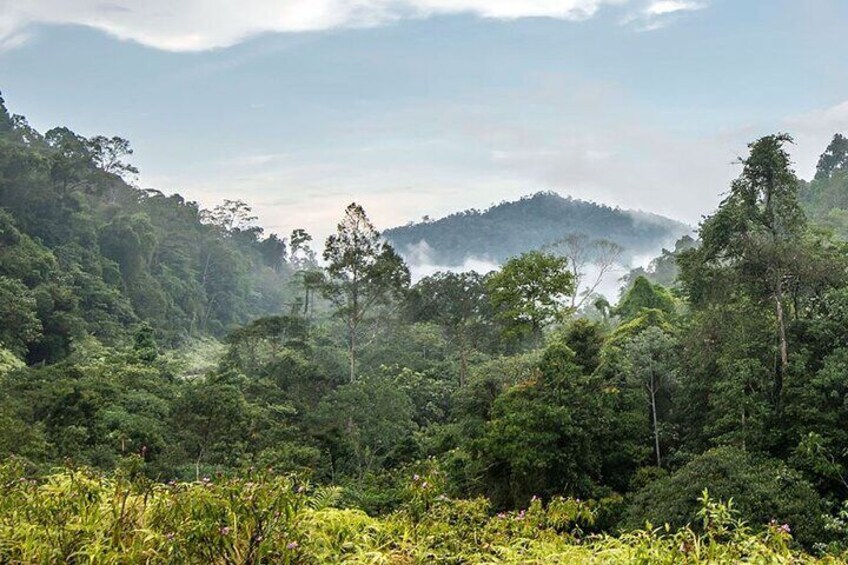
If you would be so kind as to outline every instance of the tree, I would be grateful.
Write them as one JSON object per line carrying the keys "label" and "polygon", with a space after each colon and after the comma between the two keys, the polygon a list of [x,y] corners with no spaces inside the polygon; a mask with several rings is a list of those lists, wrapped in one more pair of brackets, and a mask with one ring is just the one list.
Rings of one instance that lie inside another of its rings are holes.
{"label": "tree", "polygon": [[468,372],[468,356],[473,349],[478,346],[492,325],[491,305],[486,287],[484,276],[474,272],[458,273],[440,272],[420,280],[412,289],[408,301],[411,316],[415,321],[434,322],[443,328],[447,339],[456,345],[460,357],[459,380],[460,386],[464,386]]}
{"label": "tree", "polygon": [[803,243],[806,221],[797,199],[798,181],[790,165],[790,158],[783,145],[793,140],[787,134],[765,136],[751,144],[748,158],[740,161],[744,167],[741,175],[732,183],[730,193],[720,205],[718,211],[703,222],[700,231],[702,247],[681,254],[682,277],[690,298],[698,306],[714,301],[724,301],[741,290],[757,301],[771,302],[776,321],[779,358],[775,373],[775,398],[779,399],[789,364],[789,354],[785,305],[787,290],[798,273],[800,259],[804,252]]}
{"label": "tree", "polygon": [[14,128],[14,124],[12,118],[9,113],[5,105],[5,101],[2,96],[2,93],[0,93],[0,135],[5,134],[9,132]]}
{"label": "tree", "polygon": [[817,180],[830,178],[836,171],[848,171],[848,138],[838,133],[837,133],[825,151],[820,157],[817,166],[815,177]]}
{"label": "tree", "polygon": [[249,426],[249,408],[241,392],[234,385],[224,382],[206,380],[185,389],[184,394],[175,401],[173,410],[175,427],[180,438],[181,444],[188,454],[194,461],[196,479],[200,479],[200,469],[203,462],[214,461],[226,462],[233,459],[238,453],[238,447],[246,437]]}
{"label": "tree", "polygon": [[479,440],[481,462],[486,474],[486,486],[495,503],[516,506],[528,503],[532,495],[547,497],[562,495],[585,497],[592,496],[600,480],[606,451],[603,442],[613,415],[608,411],[610,396],[605,392],[601,380],[584,372],[575,362],[574,353],[560,340],[555,340],[546,350],[535,374],[528,380],[511,387],[497,397],[492,408],[491,419],[486,423],[484,436]]}
{"label": "tree", "polygon": [[659,284],[653,284],[643,276],[639,276],[614,310],[615,314],[625,321],[631,320],[639,316],[644,310],[655,309],[669,315],[673,314],[675,310],[675,301],[669,292]]}
{"label": "tree", "polygon": [[625,347],[625,365],[629,378],[635,385],[644,390],[647,401],[657,467],[662,467],[660,436],[660,422],[661,396],[668,393],[673,384],[675,376],[675,341],[658,327],[650,327],[630,340]]}
{"label": "tree", "polygon": [[577,318],[564,329],[562,336],[565,343],[575,354],[575,362],[581,366],[586,373],[592,373],[598,368],[605,337],[601,324],[590,321],[585,318]]}
{"label": "tree", "polygon": [[0,348],[4,347],[20,356],[25,355],[29,344],[37,340],[42,334],[42,325],[37,315],[37,306],[36,299],[26,287],[17,280],[0,275]]}
{"label": "tree", "polygon": [[[571,309],[576,310],[581,308],[586,300],[593,295],[608,274],[615,268],[623,250],[621,246],[609,240],[590,240],[585,234],[571,234],[544,249],[563,256],[568,260],[573,278],[573,292],[571,296]],[[594,268],[594,272],[590,273],[586,271],[590,266]]]}
{"label": "tree", "polygon": [[406,290],[410,281],[409,270],[400,257],[389,244],[382,240],[360,205],[353,203],[348,206],[335,234],[328,236],[323,256],[328,265],[326,269],[327,278],[322,288],[322,294],[336,306],[336,313],[344,322],[347,334],[350,379],[354,382],[356,374],[356,358],[359,334],[368,316],[377,306],[389,304]]}
{"label": "tree", "polygon": [[135,331],[133,338],[133,348],[134,352],[140,361],[147,363],[153,363],[159,356],[158,346],[156,342],[153,328],[148,324],[144,323]]}
{"label": "tree", "polygon": [[289,261],[296,269],[312,269],[317,268],[316,255],[310,244],[313,240],[312,236],[302,228],[292,230],[289,240],[289,246],[290,250]]}
{"label": "tree", "polygon": [[331,452],[333,472],[348,470],[361,479],[366,473],[376,471],[394,460],[402,459],[402,452],[409,447],[416,426],[413,420],[414,408],[407,394],[389,378],[368,376],[356,382],[343,385],[323,399],[316,410],[315,418],[319,430],[318,434]]}
{"label": "tree", "polygon": [[313,239],[311,235],[303,229],[299,228],[292,231],[289,239],[290,249],[289,261],[296,270],[295,279],[303,291],[303,297],[293,305],[293,310],[299,310],[304,317],[308,320],[311,316],[314,305],[316,291],[320,290],[323,280],[323,275],[318,266],[315,253],[310,244]]}
{"label": "tree", "polygon": [[498,316],[503,320],[512,334],[516,336],[530,334],[536,341],[540,337],[542,328],[554,322],[561,321],[570,310],[566,303],[574,290],[574,277],[568,267],[568,261],[564,258],[536,251],[532,251],[511,259],[497,272],[491,275],[487,282],[487,287]]}
{"label": "tree", "polygon": [[225,199],[223,203],[210,210],[203,210],[201,214],[201,220],[205,223],[218,227],[223,233],[232,235],[234,232],[250,230],[254,225],[257,218],[252,212],[252,208],[245,202],[241,200],[235,200]]}
{"label": "tree", "polygon": [[673,474],[650,483],[632,496],[623,525],[629,528],[642,528],[647,521],[656,524],[665,523],[678,528],[695,521],[698,508],[698,498],[707,488],[711,497],[722,500],[732,499],[743,520],[756,524],[764,524],[772,520],[790,524],[795,538],[804,543],[820,542],[824,536],[823,502],[812,486],[796,471],[777,460],[769,459],[731,447],[721,447],[710,450],[694,459]]}
{"label": "tree", "polygon": [[126,162],[125,158],[132,155],[133,151],[130,146],[130,142],[126,139],[116,136],[109,138],[105,136],[99,135],[88,140],[88,148],[92,161],[96,167],[107,173],[116,175],[120,177],[124,178],[128,175],[135,175],[139,172],[136,167]]}

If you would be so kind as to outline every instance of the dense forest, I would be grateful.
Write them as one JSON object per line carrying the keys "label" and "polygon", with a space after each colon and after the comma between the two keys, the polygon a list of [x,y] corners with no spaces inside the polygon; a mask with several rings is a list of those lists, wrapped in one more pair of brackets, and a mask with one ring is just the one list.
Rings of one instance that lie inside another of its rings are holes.
{"label": "dense forest", "polygon": [[[40,134],[0,105],[0,459],[0,562],[170,562],[174,563],[471,562],[559,562],[802,561],[848,553],[848,197],[848,142],[838,134],[822,156],[814,180],[796,178],[783,133],[754,140],[722,202],[701,224],[696,238],[683,238],[646,268],[629,274],[617,304],[585,290],[584,266],[612,248],[578,239],[512,255],[492,274],[442,272],[412,283],[406,263],[355,203],[340,212],[338,228],[319,249],[301,228],[286,238],[263,234],[246,203],[230,200],[208,211],[180,197],[135,187],[130,142],[116,136],[87,138],[61,127]],[[634,224],[597,234],[612,245]],[[526,200],[552,214],[551,194]],[[675,227],[658,221],[657,235]]]}
{"label": "dense forest", "polygon": [[620,209],[561,196],[554,192],[539,192],[513,202],[503,202],[482,211],[474,209],[455,213],[437,220],[426,218],[420,222],[385,230],[384,236],[410,263],[426,260],[436,265],[461,266],[470,258],[486,259],[498,263],[525,252],[556,245],[570,237],[580,236],[590,242],[599,241],[610,242],[621,248],[621,262],[628,265],[634,256],[654,252],[661,247],[692,231],[688,225],[654,214]]}

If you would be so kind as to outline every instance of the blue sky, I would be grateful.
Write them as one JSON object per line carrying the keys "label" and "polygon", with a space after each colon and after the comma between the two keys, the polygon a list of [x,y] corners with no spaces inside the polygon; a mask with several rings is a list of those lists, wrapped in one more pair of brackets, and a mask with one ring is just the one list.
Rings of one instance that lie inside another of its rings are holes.
{"label": "blue sky", "polygon": [[731,163],[756,136],[780,130],[796,135],[794,154],[799,174],[809,177],[818,155],[836,131],[848,132],[848,73],[844,45],[848,3],[843,0],[296,0],[184,1],[0,0],[0,87],[9,107],[43,130],[61,123],[85,135],[118,134],[132,140],[141,186],[179,192],[210,207],[224,198],[242,198],[253,204],[264,227],[283,233],[302,225],[320,237],[329,232],[347,202],[359,200],[382,228],[549,189],[578,197],[666,214],[694,223],[712,209],[738,170]]}

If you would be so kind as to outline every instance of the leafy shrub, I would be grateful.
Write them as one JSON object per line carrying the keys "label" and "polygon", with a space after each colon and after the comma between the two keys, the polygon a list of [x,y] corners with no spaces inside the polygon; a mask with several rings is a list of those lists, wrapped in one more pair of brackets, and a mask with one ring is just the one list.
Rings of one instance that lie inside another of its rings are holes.
{"label": "leafy shrub", "polygon": [[[196,482],[160,484],[151,482],[140,473],[138,459],[126,459],[115,476],[107,477],[86,469],[66,469],[40,479],[29,479],[22,464],[14,460],[0,466],[0,563],[245,564],[272,563],[293,564],[347,563],[351,564],[482,563],[542,564],[549,563],[815,563],[817,559],[792,549],[792,537],[786,526],[775,523],[756,533],[740,521],[733,507],[702,494],[699,533],[690,528],[639,530],[617,536],[587,535],[582,531],[594,521],[598,510],[594,503],[558,498],[546,504],[535,498],[526,509],[492,516],[486,499],[453,500],[441,495],[431,496],[423,475],[409,485],[411,502],[392,513],[376,519],[359,510],[333,508],[339,494],[336,489],[316,489],[290,478],[263,472],[248,472],[240,479],[204,478]],[[845,563],[834,556],[828,563]]]}
{"label": "leafy shrub", "polygon": [[758,457],[733,447],[723,447],[710,450],[672,474],[648,484],[632,497],[624,522],[624,528],[636,528],[644,526],[646,522],[679,528],[695,522],[699,506],[699,496],[708,487],[711,494],[724,500],[732,499],[735,508],[743,519],[752,524],[764,524],[773,520],[790,525],[798,540],[808,545],[820,541],[824,535],[823,506],[821,499],[812,486],[797,473],[778,461]]}

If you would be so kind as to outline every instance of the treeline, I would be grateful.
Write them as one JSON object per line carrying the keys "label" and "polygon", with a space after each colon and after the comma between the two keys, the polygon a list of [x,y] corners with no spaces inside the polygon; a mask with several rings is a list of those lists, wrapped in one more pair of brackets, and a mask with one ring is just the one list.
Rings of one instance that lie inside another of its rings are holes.
{"label": "treeline", "polygon": [[61,126],[41,134],[30,127],[22,116],[10,116],[0,98],[0,331],[0,341],[15,353],[24,356],[29,363],[58,361],[69,353],[73,342],[88,334],[107,344],[118,343],[142,324],[149,324],[162,344],[175,345],[194,335],[225,335],[228,330],[257,317],[282,310],[286,297],[283,283],[291,271],[287,267],[285,242],[273,234],[264,238],[245,204],[231,200],[209,212],[177,195],[167,196],[156,190],[141,190],[129,184],[137,170],[127,161],[133,152],[124,138],[97,136],[87,139]]}
{"label": "treeline", "polygon": [[[411,478],[426,464],[446,497],[485,497],[485,512],[518,510],[564,498],[593,501],[591,531],[612,533],[653,524],[696,525],[704,489],[715,499],[733,499],[734,508],[749,524],[785,524],[796,541],[817,552],[846,550],[848,405],[848,249],[838,234],[807,218],[811,187],[845,182],[848,152],[836,137],[810,186],[793,173],[782,134],[756,140],[720,208],[701,224],[698,241],[684,241],[658,259],[647,274],[666,277],[667,286],[635,274],[616,304],[580,290],[581,270],[569,254],[534,251],[513,257],[492,274],[440,273],[412,284],[406,264],[378,233],[361,207],[352,203],[323,249],[324,266],[319,268],[306,233],[292,233],[283,264],[282,242],[245,226],[243,205],[218,209],[208,218],[176,197],[141,196],[91,156],[83,170],[94,179],[78,186],[116,187],[118,199],[76,187],[61,199],[62,176],[52,177],[53,162],[65,162],[53,142],[21,139],[25,126],[16,118],[5,135],[0,195],[28,186],[5,200],[1,271],[4,359],[0,361],[0,455],[22,457],[36,474],[63,462],[114,470],[133,462],[135,473],[160,481],[230,475],[252,468],[296,473],[319,483],[344,486],[340,504],[379,514],[405,507]],[[182,295],[166,280],[180,256],[189,279],[176,278],[199,292]],[[49,194],[42,203],[52,223],[40,222],[18,200]],[[185,212],[191,221],[171,223],[155,205]],[[222,341],[178,343],[194,332],[222,335]],[[166,308],[146,310],[148,292],[161,297]],[[184,309],[186,295],[200,299],[198,310]],[[229,278],[222,264],[245,267]],[[266,307],[276,315],[256,317]]]}

